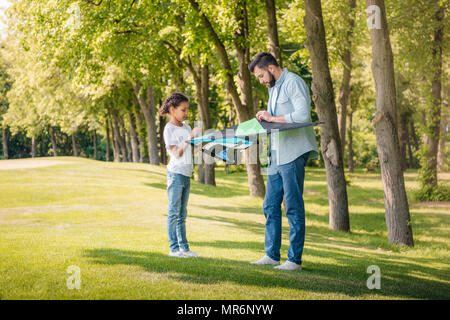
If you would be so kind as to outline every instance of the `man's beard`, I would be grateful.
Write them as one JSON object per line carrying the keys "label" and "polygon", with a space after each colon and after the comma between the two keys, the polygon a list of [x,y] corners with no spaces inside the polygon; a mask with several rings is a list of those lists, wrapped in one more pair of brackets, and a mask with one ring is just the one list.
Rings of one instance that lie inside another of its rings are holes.
{"label": "man's beard", "polygon": [[270,78],[269,84],[269,88],[272,88],[275,84],[276,80],[273,74],[268,70],[267,70],[269,74]]}

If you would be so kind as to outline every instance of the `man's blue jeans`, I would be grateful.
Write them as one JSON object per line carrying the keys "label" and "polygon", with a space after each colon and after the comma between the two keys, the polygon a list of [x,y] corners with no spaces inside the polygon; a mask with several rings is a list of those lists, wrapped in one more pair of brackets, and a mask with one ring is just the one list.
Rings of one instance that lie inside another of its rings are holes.
{"label": "man's blue jeans", "polygon": [[267,175],[267,185],[263,208],[266,219],[265,234],[265,249],[267,256],[276,261],[280,261],[280,254],[282,230],[282,222],[281,205],[283,200],[283,196],[285,197],[286,213],[290,228],[289,237],[290,245],[288,249],[288,260],[297,264],[301,264],[301,259],[304,245],[305,231],[305,212],[303,198],[303,189],[305,173],[305,166],[309,156],[309,151],[291,162],[283,165],[277,165],[277,173],[272,175]]}
{"label": "man's blue jeans", "polygon": [[188,242],[186,236],[186,226],[187,206],[190,189],[190,177],[174,173],[167,171],[167,184],[168,206],[168,211],[167,226],[169,245],[171,251],[177,251],[181,249],[185,251],[189,251]]}

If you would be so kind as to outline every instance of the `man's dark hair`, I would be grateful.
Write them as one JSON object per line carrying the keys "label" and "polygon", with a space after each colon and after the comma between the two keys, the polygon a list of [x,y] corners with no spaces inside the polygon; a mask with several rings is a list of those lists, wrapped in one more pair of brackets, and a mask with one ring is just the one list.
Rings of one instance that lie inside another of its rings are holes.
{"label": "man's dark hair", "polygon": [[254,57],[250,63],[248,67],[251,73],[252,72],[253,73],[256,66],[259,68],[266,68],[270,65],[279,66],[274,56],[271,54],[267,52],[261,52]]}

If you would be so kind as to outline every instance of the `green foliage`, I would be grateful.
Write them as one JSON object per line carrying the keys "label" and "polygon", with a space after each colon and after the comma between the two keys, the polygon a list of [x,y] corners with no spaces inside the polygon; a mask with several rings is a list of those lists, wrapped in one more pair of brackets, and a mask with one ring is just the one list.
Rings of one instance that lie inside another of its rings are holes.
{"label": "green foliage", "polygon": [[239,173],[246,172],[246,169],[244,164],[239,164],[241,165],[228,165],[225,170],[227,175],[228,174]]}
{"label": "green foliage", "polygon": [[[211,37],[198,14],[187,0],[102,1],[98,6],[89,1],[69,0],[25,0],[14,2],[7,13],[9,30],[15,36],[3,42],[0,57],[0,119],[14,134],[23,131],[29,137],[47,134],[46,128],[51,124],[67,135],[76,132],[79,141],[88,141],[94,130],[106,137],[107,108],[114,108],[122,118],[133,104],[133,84],[140,84],[143,91],[148,86],[153,86],[156,104],[174,90],[184,91],[191,99],[188,122],[193,124],[198,118],[195,81],[185,62],[190,62],[197,72],[202,65],[208,65],[210,73],[209,99],[212,127],[222,129],[237,122],[237,117],[225,85],[225,73]],[[323,0],[322,5],[330,67],[336,100],[341,84],[343,51],[351,46],[353,68],[352,72],[350,106],[353,111],[353,143],[355,166],[373,170],[378,168],[376,142],[371,121],[376,111],[374,85],[370,68],[371,54],[365,1],[357,1],[355,10],[351,12],[349,1]],[[448,1],[434,2],[406,0],[398,1],[388,0],[386,4],[396,71],[405,80],[398,86],[397,101],[400,115],[407,114],[414,123],[422,123],[422,112],[429,118],[432,65],[432,33],[436,25],[432,20],[438,3],[448,9]],[[207,0],[198,2],[202,13],[207,16],[228,54],[233,74],[238,75],[237,44],[250,49],[250,57],[259,52],[268,50],[266,7],[263,2],[247,1],[249,33],[244,44],[237,35],[236,9],[242,7],[242,1]],[[284,66],[303,77],[310,87],[312,79],[303,20],[305,12],[303,0],[276,1],[279,36]],[[253,96],[258,109],[265,110],[268,97],[267,89],[252,76]],[[448,54],[448,34],[444,33],[444,63]],[[351,27],[349,21],[352,16],[354,21],[353,37],[348,41],[346,36]],[[421,125],[416,135],[429,134],[430,128]],[[145,139],[147,135],[145,126],[137,129]],[[312,103],[312,120],[317,121],[314,103]],[[448,75],[448,62],[443,69],[443,79]],[[322,158],[310,164],[323,166]],[[317,139],[320,145],[320,129],[315,128]],[[446,31],[450,20],[445,19],[444,24]],[[127,129],[129,124],[125,116],[124,122]],[[87,145],[83,150],[92,150]]]}
{"label": "green foliage", "polygon": [[414,198],[418,201],[450,201],[450,186],[449,184],[439,183],[438,186],[434,186],[427,184],[424,185],[414,193]]}
{"label": "green foliage", "polygon": [[421,152],[420,163],[421,167],[419,170],[419,175],[418,179],[420,186],[418,190],[414,194],[416,200],[423,201],[450,201],[450,185],[437,182],[436,177],[436,173],[431,167],[430,162],[426,155],[427,153],[427,146],[423,145]]}

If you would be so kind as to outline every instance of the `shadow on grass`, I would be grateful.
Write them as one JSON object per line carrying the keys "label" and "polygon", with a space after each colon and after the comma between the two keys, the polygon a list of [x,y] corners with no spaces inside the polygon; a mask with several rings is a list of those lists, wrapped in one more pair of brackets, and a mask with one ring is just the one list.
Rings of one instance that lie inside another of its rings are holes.
{"label": "shadow on grass", "polygon": [[199,205],[195,205],[195,207],[213,211],[219,211],[235,213],[252,214],[264,215],[263,214],[263,210],[262,208],[250,207],[240,207],[220,206]]}
{"label": "shadow on grass", "polygon": [[[236,196],[244,196],[249,195],[249,190],[244,186],[237,184],[230,184],[217,186],[213,186],[200,184],[191,180],[190,191],[191,194],[201,195],[212,198],[230,198]],[[168,184],[164,183],[144,183],[145,186],[148,186],[153,188],[157,188],[162,190],[166,190]]]}
{"label": "shadow on grass", "polygon": [[[350,213],[351,226],[351,233],[333,231],[328,227],[329,221],[328,215],[320,214],[322,215],[312,214],[307,210],[306,215],[306,221],[308,225],[306,228],[306,234],[307,240],[310,233],[315,234],[320,234],[326,237],[332,237],[342,240],[351,236],[355,242],[363,240],[365,245],[379,247],[385,250],[389,250],[400,251],[399,247],[393,245],[389,243],[386,237],[382,236],[383,232],[387,230],[384,212],[365,213],[353,212]],[[202,216],[188,213],[188,217],[202,220],[222,223],[235,230],[245,232],[250,232],[256,235],[264,235],[265,230],[265,226],[264,222],[257,222],[246,220],[244,215],[259,215],[263,216],[263,212],[262,208],[248,207],[218,207],[203,205],[196,205],[196,207],[219,212],[219,215],[212,215]],[[447,245],[437,238],[439,234],[442,216],[437,214],[429,214],[427,215],[417,215],[413,221],[413,229],[420,229],[420,234],[435,238],[429,239],[425,242],[415,240],[416,244],[431,245],[434,247],[444,247]],[[289,227],[285,222],[282,226],[282,234],[287,237],[289,231]],[[243,215],[236,217],[222,216],[221,211],[225,214],[230,213],[239,213]],[[384,208],[383,204],[376,204],[382,207]]]}
{"label": "shadow on grass", "polygon": [[114,168],[114,170],[130,171],[135,172],[145,173],[146,175],[150,176],[154,175],[166,177],[166,175],[165,173],[161,173],[154,171],[141,169],[137,169],[121,168]]}
{"label": "shadow on grass", "polygon": [[[245,262],[227,259],[205,258],[178,259],[159,253],[140,251],[122,250],[110,248],[87,249],[84,256],[91,259],[91,263],[109,265],[123,265],[138,266],[148,272],[165,274],[169,274],[175,280],[191,283],[204,284],[231,283],[254,286],[253,290],[269,288],[281,288],[329,294],[343,294],[349,297],[356,298],[363,295],[370,294],[382,298],[391,296],[395,298],[419,298],[448,299],[450,294],[448,285],[438,281],[428,280],[418,277],[407,275],[413,271],[424,271],[420,268],[404,263],[394,263],[390,261],[378,259],[377,264],[382,271],[382,290],[369,290],[366,285],[366,281],[369,276],[366,272],[366,260],[352,254],[337,253],[333,255],[338,263],[332,264],[316,262],[308,262],[301,272],[293,272],[279,271],[267,266],[255,266]],[[309,249],[309,254],[314,256],[330,258],[330,254],[319,249]],[[249,243],[243,243],[244,247]]]}

